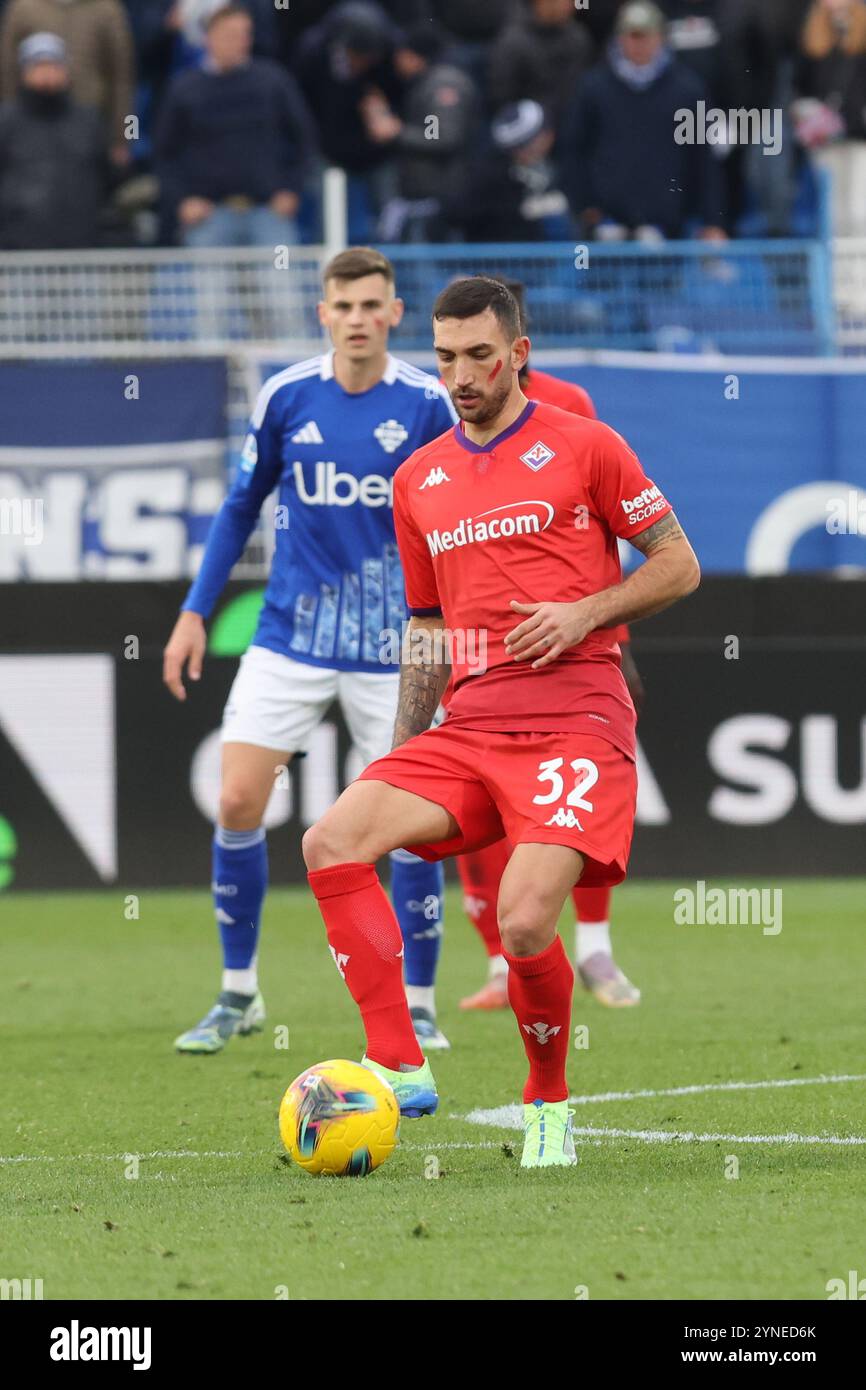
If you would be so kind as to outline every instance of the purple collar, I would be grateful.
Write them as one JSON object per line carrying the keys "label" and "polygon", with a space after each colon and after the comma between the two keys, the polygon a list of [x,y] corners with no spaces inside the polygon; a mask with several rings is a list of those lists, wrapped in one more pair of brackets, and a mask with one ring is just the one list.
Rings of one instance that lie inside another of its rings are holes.
{"label": "purple collar", "polygon": [[453,431],[456,441],[469,452],[475,454],[484,454],[491,453],[497,447],[522,427],[535,409],[537,402],[533,401],[528,401],[526,406],[519,416],[512,424],[499,434],[483,445],[476,444],[467,438],[462,428],[462,421],[455,424]]}

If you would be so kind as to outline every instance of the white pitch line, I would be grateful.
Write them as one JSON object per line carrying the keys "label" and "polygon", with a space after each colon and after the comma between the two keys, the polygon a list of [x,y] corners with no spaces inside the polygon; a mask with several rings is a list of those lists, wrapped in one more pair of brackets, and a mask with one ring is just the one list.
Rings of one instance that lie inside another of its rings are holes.
{"label": "white pitch line", "polygon": [[697,1133],[688,1131],[632,1130],[612,1128],[581,1127],[574,1130],[576,1136],[615,1138],[627,1138],[649,1143],[666,1142],[703,1143],[718,1142],[748,1144],[775,1144],[836,1145],[840,1146],[866,1145],[866,1136],[807,1135],[791,1132],[784,1134],[760,1135],[746,1135],[727,1133]]}
{"label": "white pitch line", "polygon": [[597,1093],[570,1097],[570,1104],[588,1104],[597,1102],[620,1101],[659,1097],[669,1097],[716,1092],[741,1091],[866,1081],[866,1074],[822,1075],[816,1077],[776,1079],[746,1082],[738,1081],[697,1084],[665,1089],[648,1089],[632,1091]]}
{"label": "white pitch line", "polygon": [[[630,1139],[648,1143],[687,1142],[717,1142],[753,1144],[866,1145],[866,1136],[805,1135],[794,1132],[782,1134],[758,1135],[726,1133],[698,1133],[690,1131],[675,1131],[586,1126],[573,1128],[576,1139],[582,1136],[592,1139]],[[522,1130],[523,1120],[521,1107],[511,1105],[487,1110],[476,1109],[465,1117],[469,1123],[512,1130]]]}
{"label": "white pitch line", "polygon": [[[97,1154],[51,1155],[47,1154],[29,1155],[0,1155],[0,1165],[10,1165],[32,1163],[128,1162],[133,1159],[144,1161],[150,1160],[205,1159],[242,1159],[279,1157],[279,1152],[276,1148],[256,1151],[198,1151],[182,1150],[141,1153],[128,1152],[112,1154]],[[446,1149],[483,1149],[501,1147],[498,1140],[484,1141],[443,1141],[426,1144],[400,1141],[400,1148],[427,1152]]]}

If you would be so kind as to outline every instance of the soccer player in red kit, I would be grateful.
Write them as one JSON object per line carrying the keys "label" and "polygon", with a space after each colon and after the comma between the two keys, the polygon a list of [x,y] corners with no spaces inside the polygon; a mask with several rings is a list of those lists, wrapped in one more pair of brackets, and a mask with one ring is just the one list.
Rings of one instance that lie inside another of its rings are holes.
{"label": "soccer player in red kit", "polygon": [[[499,889],[499,927],[509,971],[509,997],[530,1067],[524,1091],[524,1168],[575,1163],[565,1070],[571,1039],[572,967],[555,928],[562,904],[576,882],[602,886],[626,876],[636,797],[634,712],[607,629],[658,612],[698,586],[699,565],[668,504],[620,436],[603,424],[525,400],[517,376],[529,350],[513,296],[499,281],[473,276],[446,287],[433,306],[434,343],[439,369],[462,421],[401,464],[395,476],[394,515],[410,612],[392,753],[368,766],[303,838],[309,883],[321,909],[333,957],[361,1013],[367,1039],[364,1063],[393,1086],[403,1115],[433,1114],[438,1102],[432,1071],[417,1042],[402,985],[402,934],[373,866],[388,851],[404,846],[432,861],[508,837],[514,846]],[[622,535],[646,555],[646,562],[623,581],[617,548]],[[450,652],[455,690],[445,722],[429,728],[448,678]],[[469,660],[477,639],[485,642],[485,661]]]}
{"label": "soccer player in red kit", "polygon": [[[456,865],[463,890],[463,906],[484,944],[488,957],[488,981],[475,993],[461,1000],[461,1009],[494,1010],[508,1007],[507,966],[499,935],[496,910],[499,884],[511,851],[507,839],[483,849],[456,857]],[[626,976],[613,959],[610,931],[610,887],[588,888],[577,884],[571,893],[576,917],[575,960],[580,983],[605,1006],[619,1008],[636,1006],[640,1001],[640,991]],[[592,420],[598,418],[593,399],[584,387],[530,367],[528,358],[518,377],[521,390],[529,400],[551,404]],[[643,686],[630,650],[630,633],[624,623],[611,631],[611,638],[620,644],[622,672],[638,714],[643,697]],[[522,334],[529,330],[524,284],[516,279],[500,277],[517,301]]]}

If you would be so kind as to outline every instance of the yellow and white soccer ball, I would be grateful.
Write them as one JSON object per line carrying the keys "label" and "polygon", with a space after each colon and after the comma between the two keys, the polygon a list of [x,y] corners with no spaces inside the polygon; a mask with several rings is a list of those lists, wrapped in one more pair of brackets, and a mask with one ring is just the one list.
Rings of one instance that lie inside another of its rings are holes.
{"label": "yellow and white soccer ball", "polygon": [[279,1117],[280,1134],[285,1148],[297,1164],[307,1172],[337,1176],[365,1176],[381,1165],[391,1154],[396,1144],[400,1117],[397,1099],[391,1087],[375,1073],[356,1062],[337,1059],[322,1062],[301,1073],[289,1086],[281,1102]]}

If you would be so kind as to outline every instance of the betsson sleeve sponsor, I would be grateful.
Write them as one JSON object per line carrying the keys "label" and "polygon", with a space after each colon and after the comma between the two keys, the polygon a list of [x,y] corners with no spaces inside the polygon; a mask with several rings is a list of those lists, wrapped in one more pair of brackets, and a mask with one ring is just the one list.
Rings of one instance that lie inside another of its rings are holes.
{"label": "betsson sleeve sponsor", "polygon": [[405,464],[395,473],[393,514],[396,537],[403,571],[408,608],[413,616],[432,616],[441,614],[441,605],[432,560],[424,537],[418,529],[412,517],[408,499],[407,469]]}
{"label": "betsson sleeve sponsor", "polygon": [[600,514],[616,536],[629,540],[672,511],[671,506],[659,489],[645,473],[635,453],[618,433],[606,425],[600,425],[593,453],[591,480],[591,491]]}
{"label": "betsson sleeve sponsor", "polygon": [[275,396],[266,397],[267,383],[259,396],[244,443],[237,475],[210,528],[201,565],[182,607],[208,618],[235,564],[240,557],[265,501],[276,485],[282,466],[279,445],[279,433],[275,425]]}

